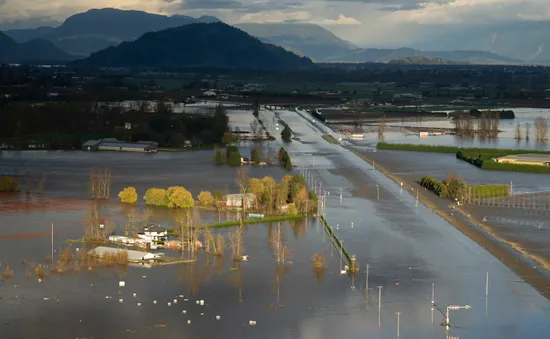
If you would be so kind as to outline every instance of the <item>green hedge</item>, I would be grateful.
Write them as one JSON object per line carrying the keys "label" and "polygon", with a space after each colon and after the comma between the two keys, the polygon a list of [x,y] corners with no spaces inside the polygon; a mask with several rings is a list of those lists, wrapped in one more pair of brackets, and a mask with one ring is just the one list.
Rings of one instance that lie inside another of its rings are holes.
{"label": "green hedge", "polygon": [[452,146],[432,145],[410,144],[402,144],[392,143],[379,142],[377,145],[377,149],[384,150],[398,150],[409,151],[422,152],[443,153],[456,153],[460,148]]}
{"label": "green hedge", "polygon": [[423,176],[420,183],[422,187],[423,187],[431,191],[437,195],[443,198],[448,198],[449,194],[446,186],[440,181],[432,177],[428,176]]}
{"label": "green hedge", "polygon": [[480,168],[487,170],[509,171],[514,172],[518,172],[541,173],[550,173],[550,166],[530,165],[515,164],[503,163],[499,163],[492,161],[483,161]]}

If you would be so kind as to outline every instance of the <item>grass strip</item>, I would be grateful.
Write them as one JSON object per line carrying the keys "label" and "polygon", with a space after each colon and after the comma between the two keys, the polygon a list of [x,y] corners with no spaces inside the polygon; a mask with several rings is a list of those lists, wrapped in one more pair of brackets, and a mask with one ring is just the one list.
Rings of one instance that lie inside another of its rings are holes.
{"label": "grass strip", "polygon": [[322,138],[326,141],[332,144],[341,144],[331,135],[323,135]]}
{"label": "grass strip", "polygon": [[[274,216],[262,218],[252,218],[243,220],[243,225],[248,225],[265,223],[285,221],[296,220],[300,220],[306,217],[305,215],[284,215],[282,216]],[[225,221],[219,222],[211,224],[205,224],[200,226],[199,228],[226,228],[231,227],[238,226],[242,223],[238,220],[227,220]],[[167,231],[169,235],[175,235],[178,229],[175,228],[171,228]]]}
{"label": "grass strip", "polygon": [[324,216],[321,216],[321,220],[324,226],[327,233],[336,243],[336,244],[341,250],[343,254],[347,259],[350,264],[351,262],[351,258],[350,256],[332,230],[332,229],[328,224]]}

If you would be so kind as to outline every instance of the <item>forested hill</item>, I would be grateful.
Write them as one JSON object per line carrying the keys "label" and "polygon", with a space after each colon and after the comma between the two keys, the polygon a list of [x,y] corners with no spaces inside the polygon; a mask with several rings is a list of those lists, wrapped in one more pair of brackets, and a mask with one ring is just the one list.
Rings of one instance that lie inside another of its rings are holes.
{"label": "forested hill", "polygon": [[270,44],[263,43],[259,40],[236,28],[223,23],[198,23],[172,28],[157,32],[146,33],[137,40],[130,42],[125,42],[115,47],[110,47],[104,50],[94,53],[85,59],[77,61],[77,65],[105,67],[203,67],[226,68],[255,69],[286,69],[307,68],[313,65],[311,60]]}

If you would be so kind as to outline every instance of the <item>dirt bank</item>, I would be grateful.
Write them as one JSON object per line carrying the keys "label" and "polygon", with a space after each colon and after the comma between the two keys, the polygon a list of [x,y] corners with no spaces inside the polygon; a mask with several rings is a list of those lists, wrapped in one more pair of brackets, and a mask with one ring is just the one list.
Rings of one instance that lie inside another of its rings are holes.
{"label": "dirt bank", "polygon": [[[504,240],[496,234],[486,225],[482,221],[482,217],[461,207],[456,207],[453,209],[448,208],[449,200],[442,199],[430,192],[423,189],[417,190],[421,187],[409,177],[401,177],[392,173],[377,161],[376,164],[376,169],[398,184],[402,183],[407,187],[413,187],[418,197],[418,200],[451,224],[468,237],[483,247],[531,285],[547,298],[550,298],[550,276],[546,270],[550,270],[550,264],[543,258],[531,254],[524,250],[519,244]],[[355,150],[349,149],[357,155],[371,164],[374,160]],[[526,258],[538,263],[536,267],[530,262]],[[456,211],[460,213],[452,213]]]}

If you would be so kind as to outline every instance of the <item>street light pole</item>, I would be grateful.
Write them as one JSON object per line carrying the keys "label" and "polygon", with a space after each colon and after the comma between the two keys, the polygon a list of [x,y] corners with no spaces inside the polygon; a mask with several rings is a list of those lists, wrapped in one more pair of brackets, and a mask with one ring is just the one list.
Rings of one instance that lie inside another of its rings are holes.
{"label": "street light pole", "polygon": [[446,314],[445,323],[441,325],[443,325],[447,327],[447,328],[450,327],[450,318],[449,311],[453,310],[459,310],[463,309],[467,310],[471,308],[471,306],[469,305],[460,306],[456,305],[451,305],[446,307]]}
{"label": "street light pole", "polygon": [[365,293],[367,301],[368,301],[368,294],[369,278],[369,266],[367,263],[366,268],[366,282]]}
{"label": "street light pole", "polygon": [[397,336],[399,339],[400,335],[400,314],[401,314],[400,312],[396,312],[397,316]]}

